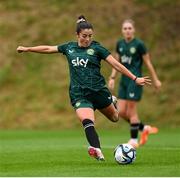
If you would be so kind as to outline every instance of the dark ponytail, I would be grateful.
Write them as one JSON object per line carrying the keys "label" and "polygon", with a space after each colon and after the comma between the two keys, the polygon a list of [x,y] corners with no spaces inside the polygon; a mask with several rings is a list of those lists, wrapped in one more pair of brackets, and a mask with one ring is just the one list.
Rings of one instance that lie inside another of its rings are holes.
{"label": "dark ponytail", "polygon": [[92,24],[88,23],[86,19],[82,14],[80,17],[79,15],[77,22],[76,21],[77,24],[76,31],[78,35],[81,31],[81,30],[86,29],[93,29],[93,28]]}

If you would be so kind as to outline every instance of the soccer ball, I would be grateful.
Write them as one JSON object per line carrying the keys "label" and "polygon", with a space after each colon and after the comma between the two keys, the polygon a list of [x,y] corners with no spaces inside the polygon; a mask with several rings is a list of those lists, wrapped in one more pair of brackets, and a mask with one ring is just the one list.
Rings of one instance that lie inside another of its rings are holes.
{"label": "soccer ball", "polygon": [[136,150],[129,144],[121,144],[117,146],[114,151],[114,155],[115,161],[119,164],[129,164],[135,161],[136,157]]}

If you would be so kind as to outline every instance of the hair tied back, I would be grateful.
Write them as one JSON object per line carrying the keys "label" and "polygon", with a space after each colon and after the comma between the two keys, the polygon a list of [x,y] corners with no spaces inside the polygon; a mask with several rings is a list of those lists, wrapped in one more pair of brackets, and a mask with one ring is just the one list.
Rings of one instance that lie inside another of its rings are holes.
{"label": "hair tied back", "polygon": [[87,21],[86,20],[82,18],[80,19],[78,19],[76,23],[78,24],[79,23]]}

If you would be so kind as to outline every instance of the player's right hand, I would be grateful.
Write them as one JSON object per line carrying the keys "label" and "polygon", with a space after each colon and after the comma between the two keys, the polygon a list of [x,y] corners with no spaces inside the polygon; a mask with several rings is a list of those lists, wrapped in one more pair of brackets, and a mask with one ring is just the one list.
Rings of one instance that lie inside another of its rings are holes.
{"label": "player's right hand", "polygon": [[151,79],[147,76],[145,77],[139,77],[135,80],[136,84],[143,86],[144,85],[151,85]]}
{"label": "player's right hand", "polygon": [[154,83],[154,86],[157,92],[159,91],[162,85],[161,81],[157,79],[158,80],[156,80],[152,83]]}
{"label": "player's right hand", "polygon": [[27,52],[27,47],[22,46],[18,46],[17,49],[18,54],[19,53],[23,52]]}

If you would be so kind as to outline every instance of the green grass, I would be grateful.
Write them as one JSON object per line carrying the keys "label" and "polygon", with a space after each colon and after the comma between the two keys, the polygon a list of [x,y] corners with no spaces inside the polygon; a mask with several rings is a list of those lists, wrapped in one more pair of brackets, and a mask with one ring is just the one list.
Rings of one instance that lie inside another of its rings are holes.
{"label": "green grass", "polygon": [[0,176],[75,176],[148,176],[180,176],[180,141],[178,128],[172,130],[162,129],[160,130],[159,134],[150,136],[149,141],[145,146],[138,149],[137,152],[137,159],[133,164],[124,166],[116,164],[113,157],[113,150],[117,144],[125,142],[128,138],[128,131],[124,129],[120,130],[98,130],[102,143],[102,147],[106,160],[105,162],[99,162],[88,156],[87,151],[87,144],[84,135],[83,130],[50,131],[14,131],[8,130],[4,131],[0,131]]}
{"label": "green grass", "polygon": [[[93,0],[89,1],[79,0],[40,0],[36,1],[8,0],[0,0],[0,39],[2,44],[0,55],[0,129],[53,129],[76,128],[75,119],[74,111],[70,104],[68,95],[69,77],[67,61],[63,55],[58,54],[46,55],[29,53],[21,54],[17,53],[16,49],[18,45],[33,46],[46,44],[49,45],[55,45],[67,42],[73,40],[77,40],[75,35],[76,19],[81,14],[85,15],[90,23],[94,25],[94,39],[98,41],[113,53],[115,50],[115,45],[119,37],[122,37],[120,25],[124,19],[129,18],[135,19],[137,36],[143,40],[151,54],[152,60],[162,84],[162,91],[156,95],[151,87],[145,87],[143,99],[139,107],[140,118],[145,121],[149,121],[155,125],[175,127],[176,125],[180,125],[179,115],[180,111],[180,100],[176,100],[180,97],[179,87],[180,85],[180,77],[179,73],[180,63],[179,61],[180,57],[180,35],[177,27],[180,22],[180,18],[174,18],[179,17],[180,1],[158,0],[132,0],[126,1],[114,0],[110,2],[109,0]],[[111,72],[111,68],[106,62],[102,62],[102,73],[107,81]],[[149,75],[145,66],[144,68],[144,76]],[[66,118],[66,122],[61,122],[59,117]],[[106,126],[106,119],[100,123]],[[116,90],[114,94],[117,94],[118,83],[116,83]]]}

